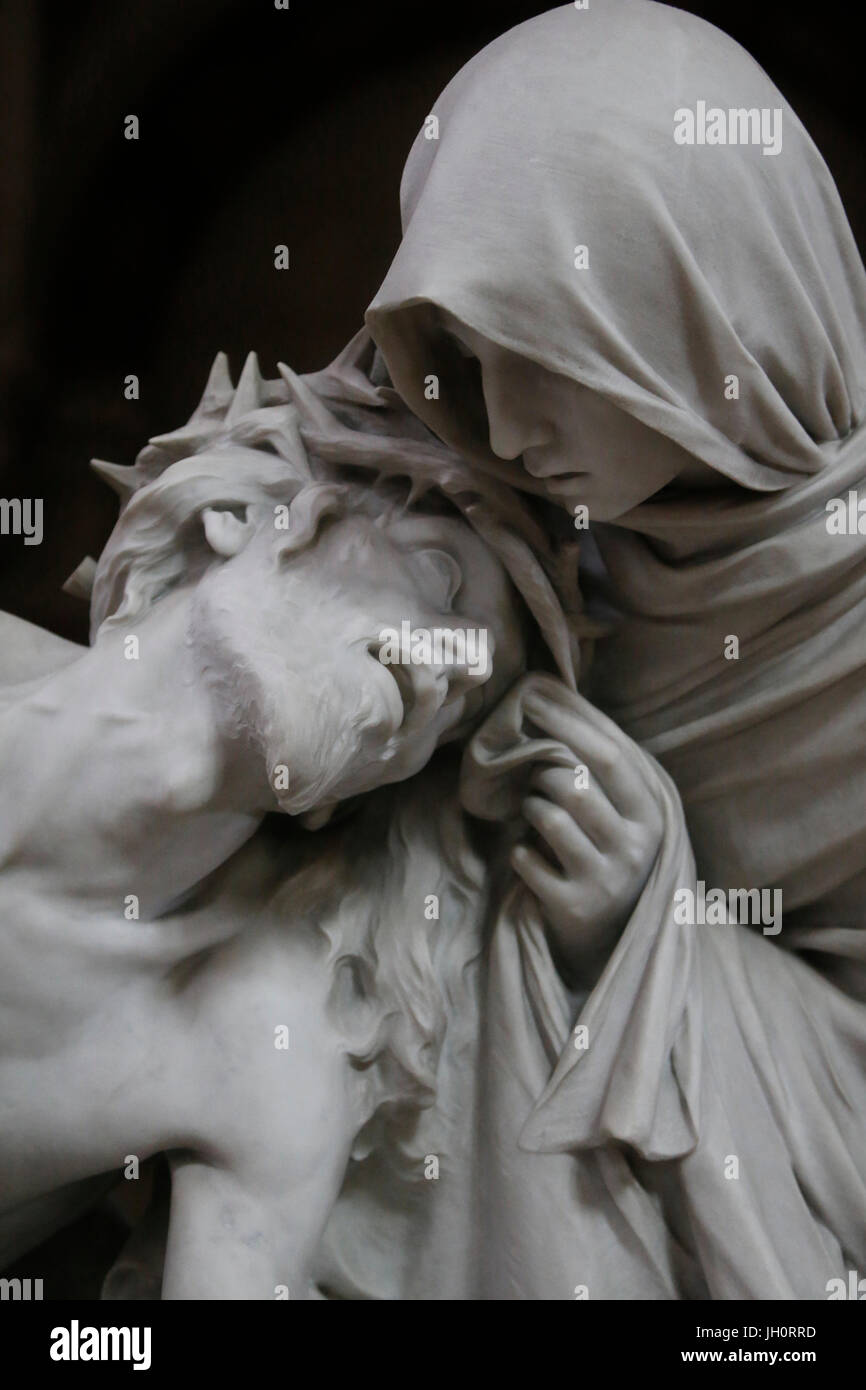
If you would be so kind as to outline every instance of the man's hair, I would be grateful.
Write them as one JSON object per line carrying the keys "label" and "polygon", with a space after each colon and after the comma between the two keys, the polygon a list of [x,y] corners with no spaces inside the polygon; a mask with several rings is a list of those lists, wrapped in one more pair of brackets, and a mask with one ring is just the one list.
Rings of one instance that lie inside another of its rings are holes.
{"label": "man's hair", "polygon": [[[171,588],[198,579],[215,558],[205,539],[201,516],[206,509],[229,510],[273,527],[276,507],[285,507],[287,515],[281,552],[300,551],[315,540],[321,522],[327,517],[365,514],[384,527],[408,507],[410,485],[396,480],[362,482],[356,478],[346,479],[334,468],[319,464],[316,477],[296,477],[273,454],[236,445],[225,445],[170,465],[159,477],[136,492],[122,512],[97,567],[92,592],[91,619],[93,635],[104,627],[121,625],[141,616]],[[416,503],[416,510],[439,511],[448,506],[431,498]]]}
{"label": "man's hair", "polygon": [[577,631],[580,624],[575,545],[559,546],[548,537],[525,498],[475,469],[446,447],[409,413],[392,390],[374,385],[362,368],[366,345],[355,342],[329,370],[306,382],[280,363],[278,379],[263,380],[254,354],[250,354],[235,389],[222,352],[215,360],[202,400],[184,428],[150,440],[130,469],[94,460],[94,468],[121,495],[121,513],[98,563],[84,561],[70,587],[91,593],[91,638],[107,623],[120,623],[140,615],[173,587],[196,580],[213,558],[203,537],[202,513],[210,507],[273,517],[275,505],[290,506],[287,546],[309,543],[323,514],[351,509],[378,516],[397,507],[462,515],[499,558],[534,619],[559,669],[570,682],[577,665]]}
{"label": "man's hair", "polygon": [[409,1181],[422,1180],[426,1153],[447,1154],[448,1134],[437,1111],[445,1050],[449,1075],[459,1074],[478,1038],[478,976],[489,879],[484,862],[471,843],[457,793],[457,760],[452,749],[417,777],[364,795],[363,819],[311,835],[293,874],[280,884],[270,906],[289,921],[301,916],[316,922],[325,939],[332,980],[328,1011],[365,1095],[369,1118],[354,1143],[353,1158],[363,1160],[373,1152]]}

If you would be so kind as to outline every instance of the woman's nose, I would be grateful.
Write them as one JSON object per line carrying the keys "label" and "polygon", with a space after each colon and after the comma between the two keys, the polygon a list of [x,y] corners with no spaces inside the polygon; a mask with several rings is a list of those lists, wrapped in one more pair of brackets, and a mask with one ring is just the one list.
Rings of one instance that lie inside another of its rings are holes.
{"label": "woman's nose", "polygon": [[533,418],[531,402],[525,400],[526,391],[521,391],[520,384],[497,372],[484,371],[482,377],[483,393],[487,415],[490,447],[494,454],[505,460],[518,459],[527,448],[550,442],[550,432],[543,423]]}

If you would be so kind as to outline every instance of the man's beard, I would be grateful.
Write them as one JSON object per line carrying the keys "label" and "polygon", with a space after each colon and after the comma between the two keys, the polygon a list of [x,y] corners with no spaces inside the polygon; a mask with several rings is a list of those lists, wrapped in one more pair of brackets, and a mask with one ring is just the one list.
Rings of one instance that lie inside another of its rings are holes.
{"label": "man's beard", "polygon": [[262,642],[259,651],[251,648],[251,635],[261,631],[260,609],[246,621],[235,593],[227,604],[218,580],[201,586],[194,603],[189,634],[196,667],[212,695],[219,726],[228,739],[244,743],[264,766],[267,779],[280,810],[295,815],[336,802],[388,779],[381,772],[397,751],[397,740],[384,734],[375,713],[372,682],[364,679],[364,656],[338,671],[337,665],[297,668],[304,655],[282,640],[279,647]]}

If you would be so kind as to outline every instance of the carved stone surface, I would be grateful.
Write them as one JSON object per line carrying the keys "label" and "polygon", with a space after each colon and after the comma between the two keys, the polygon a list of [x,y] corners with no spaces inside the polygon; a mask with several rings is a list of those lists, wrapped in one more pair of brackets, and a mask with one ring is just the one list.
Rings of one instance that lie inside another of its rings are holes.
{"label": "carved stone surface", "polygon": [[221,353],[188,425],[150,441],[132,466],[94,465],[120,497],[120,516],[99,559],[85,558],[68,585],[91,604],[91,646],[82,647],[0,614],[0,1267],[5,1269],[82,1212],[110,1204],[130,1233],[103,1286],[110,1299],[824,1299],[864,1268],[864,763],[863,400],[866,360],[863,270],[830,176],[804,128],[759,67],[719,30],[663,5],[563,6],[504,35],[466,65],[437,101],[409,156],[403,186],[404,239],[360,333],[325,371],[265,379],[251,354],[235,387]]}

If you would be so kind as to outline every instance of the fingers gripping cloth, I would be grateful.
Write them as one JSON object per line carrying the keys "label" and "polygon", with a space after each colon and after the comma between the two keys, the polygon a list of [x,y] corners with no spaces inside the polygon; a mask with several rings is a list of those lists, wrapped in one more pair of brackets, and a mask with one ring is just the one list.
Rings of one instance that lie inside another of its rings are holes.
{"label": "fingers gripping cloth", "polygon": [[[519,814],[529,773],[540,762],[573,769],[577,754],[559,741],[532,735],[526,705],[536,693],[557,700],[617,741],[624,757],[635,760],[663,810],[665,830],[659,855],[627,926],[578,1019],[587,1029],[588,1047],[566,1046],[545,1090],[524,1127],[520,1143],[529,1150],[556,1151],[595,1147],[613,1141],[628,1143],[649,1160],[679,1157],[692,1149],[697,1137],[700,1060],[700,981],[695,965],[694,928],[674,921],[674,892],[695,882],[694,864],[676,791],[667,775],[596,708],[552,677],[533,673],[516,684],[469,744],[462,768],[461,797],[466,810],[483,819],[503,821]],[[521,885],[515,892],[513,927],[526,959],[545,930],[535,897]],[[542,996],[534,1001],[538,1015],[552,1020],[555,1012]]]}

